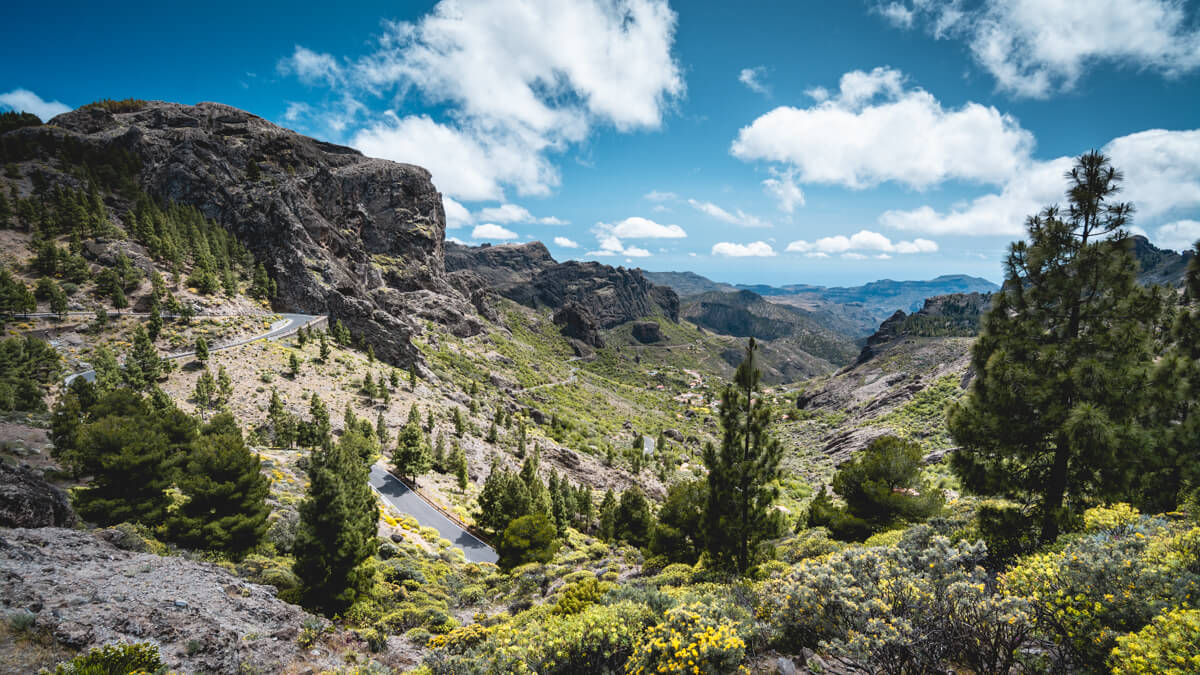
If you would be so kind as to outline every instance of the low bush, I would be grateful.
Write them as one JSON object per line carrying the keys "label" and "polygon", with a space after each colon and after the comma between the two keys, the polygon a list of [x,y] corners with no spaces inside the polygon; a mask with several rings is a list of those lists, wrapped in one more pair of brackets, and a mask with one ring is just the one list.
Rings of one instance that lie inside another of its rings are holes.
{"label": "low bush", "polygon": [[1200,609],[1176,609],[1160,615],[1139,632],[1127,634],[1116,638],[1116,645],[1110,655],[1113,675],[1183,675],[1200,672]]}
{"label": "low bush", "polygon": [[[136,643],[132,644],[111,644],[95,648],[67,662],[58,664],[51,675],[98,675],[165,674],[167,669],[161,658],[158,647],[150,643]],[[51,672],[43,670],[43,674]]]}
{"label": "low bush", "polygon": [[726,618],[713,616],[707,606],[698,603],[684,607],[669,609],[661,622],[647,629],[638,642],[632,655],[625,666],[625,673],[671,673],[680,675],[698,673],[749,673],[748,669],[741,665],[745,658],[746,644],[738,635],[735,626]]}

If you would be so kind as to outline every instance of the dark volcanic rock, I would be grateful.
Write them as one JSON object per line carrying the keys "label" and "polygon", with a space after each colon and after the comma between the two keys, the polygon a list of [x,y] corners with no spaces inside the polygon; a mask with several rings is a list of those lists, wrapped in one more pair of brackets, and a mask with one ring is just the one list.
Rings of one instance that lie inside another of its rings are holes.
{"label": "dark volcanic rock", "polygon": [[577,303],[571,302],[557,311],[553,317],[554,323],[559,326],[562,334],[592,347],[600,348],[604,346],[595,317],[584,307]]}
{"label": "dark volcanic rock", "polygon": [[0,462],[0,527],[32,528],[53,526],[60,527],[73,525],[76,519],[64,492],[51,485],[40,475],[29,468]]}
{"label": "dark volcanic rock", "polygon": [[[418,357],[408,338],[419,329],[416,317],[441,322],[460,335],[471,335],[483,329],[471,300],[446,278],[443,247],[445,223],[441,196],[422,167],[365,157],[359,151],[302,136],[246,112],[212,102],[190,106],[152,101],[136,112],[114,114],[100,109],[78,110],[55,117],[52,125],[20,130],[22,134],[67,136],[88,148],[105,152],[124,149],[140,160],[142,188],[160,198],[194,206],[229,229],[265,265],[279,287],[277,303],[282,310],[329,314],[374,345],[377,353],[391,361],[409,361]],[[252,162],[261,170],[257,180],[247,174]]]}
{"label": "dark volcanic rock", "polygon": [[641,343],[646,344],[651,344],[663,341],[664,336],[658,323],[646,321],[648,322],[636,322],[632,324],[631,329],[632,336]]}
{"label": "dark volcanic rock", "polygon": [[679,299],[673,290],[651,284],[639,270],[610,266],[595,262],[555,262],[541,242],[474,247],[446,244],[446,269],[451,272],[470,271],[484,279],[498,294],[529,307],[545,307],[560,310],[574,303],[587,310],[600,328],[609,328],[644,317],[659,315],[677,321],[679,317]]}
{"label": "dark volcanic rock", "polygon": [[1179,287],[1183,285],[1189,260],[1193,254],[1191,251],[1179,252],[1157,248],[1145,236],[1135,235],[1130,238],[1132,252],[1139,265],[1138,282],[1143,285],[1163,285],[1171,287]]}

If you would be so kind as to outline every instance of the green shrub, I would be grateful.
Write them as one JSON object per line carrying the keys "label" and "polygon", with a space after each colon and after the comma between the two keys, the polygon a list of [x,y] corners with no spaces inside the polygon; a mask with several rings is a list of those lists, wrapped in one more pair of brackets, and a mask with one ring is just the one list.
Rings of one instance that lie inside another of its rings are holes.
{"label": "green shrub", "polygon": [[325,631],[325,624],[319,619],[313,617],[309,617],[302,622],[301,629],[297,637],[297,644],[301,647],[307,649],[317,643],[321,636]]}
{"label": "green shrub", "polygon": [[643,634],[625,667],[626,673],[672,673],[681,675],[695,673],[728,673],[736,671],[745,657],[745,643],[738,635],[735,627],[728,619],[714,617],[707,606],[698,603],[685,607],[676,607],[667,612],[662,622],[650,628]]}
{"label": "green shrub", "polygon": [[1089,509],[1083,513],[1084,531],[1091,533],[1106,531],[1133,524],[1139,519],[1140,511],[1126,503],[1118,503],[1108,506],[1100,506]]}
{"label": "green shrub", "polygon": [[1176,609],[1160,615],[1139,632],[1116,637],[1116,645],[1109,656],[1113,675],[1183,675],[1200,672],[1200,609]]}
{"label": "green shrub", "polygon": [[844,549],[846,545],[829,537],[829,530],[823,527],[818,527],[801,530],[794,539],[786,540],[776,549],[780,559],[788,563],[795,563],[805,559],[820,557]]}
{"label": "green shrub", "polygon": [[1200,605],[1200,528],[1187,529],[1158,518],[1141,517],[1138,521],[1104,533],[1060,538],[1060,548],[1028,556],[1001,577],[1001,587],[1010,594],[1029,598],[1036,611],[1038,630],[1047,639],[1064,647],[1066,659],[1076,666],[1090,670],[1102,670],[1120,635],[1141,630],[1163,611],[1177,607],[1194,608]]}
{"label": "green shrub", "polygon": [[22,609],[18,609],[12,611],[7,614],[7,619],[10,626],[15,632],[23,632],[32,628],[36,622],[36,615],[28,610]]}
{"label": "green shrub", "polygon": [[589,606],[597,603],[613,588],[612,584],[599,581],[592,576],[565,587],[561,592],[557,601],[551,610],[553,615],[567,615],[580,613]]}
{"label": "green shrub", "polygon": [[94,648],[68,662],[58,664],[52,675],[129,675],[135,673],[144,673],[157,674],[166,672],[166,666],[161,659],[158,647],[150,643],[137,643],[133,644],[112,644]]}
{"label": "green shrub", "polygon": [[692,566],[681,563],[675,563],[667,566],[649,581],[658,586],[680,586],[690,583],[693,577],[693,570]]}

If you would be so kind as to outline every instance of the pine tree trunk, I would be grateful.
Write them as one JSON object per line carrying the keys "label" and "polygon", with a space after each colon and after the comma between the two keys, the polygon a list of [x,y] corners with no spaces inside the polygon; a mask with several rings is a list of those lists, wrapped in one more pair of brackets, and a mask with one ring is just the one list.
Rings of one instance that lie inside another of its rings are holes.
{"label": "pine tree trunk", "polygon": [[1058,515],[1065,495],[1069,456],[1070,452],[1065,443],[1061,442],[1056,446],[1054,463],[1048,485],[1047,484],[1043,506],[1043,519],[1040,538],[1043,543],[1051,543],[1056,539],[1059,533]]}

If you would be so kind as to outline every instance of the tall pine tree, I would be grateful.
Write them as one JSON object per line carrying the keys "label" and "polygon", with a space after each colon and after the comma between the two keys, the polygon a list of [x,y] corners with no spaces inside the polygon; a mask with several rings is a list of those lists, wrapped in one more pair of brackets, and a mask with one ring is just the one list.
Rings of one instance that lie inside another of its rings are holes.
{"label": "tall pine tree", "polygon": [[982,494],[1003,496],[1029,502],[1036,508],[1042,542],[1053,541],[1066,521],[1095,501],[1124,497],[1144,449],[1152,446],[1139,420],[1150,360],[1150,329],[1160,310],[1155,296],[1136,285],[1137,266],[1123,230],[1133,210],[1129,204],[1112,202],[1122,177],[1102,154],[1092,152],[1081,156],[1068,174],[1068,211],[1051,206],[1027,220],[1028,242],[1013,243],[1006,264],[1006,281],[983,322],[983,331],[972,350],[972,366],[977,375],[969,394],[949,411],[948,428],[962,450],[952,455],[952,466],[966,488]]}
{"label": "tall pine tree", "polygon": [[371,569],[365,564],[375,551],[378,510],[368,482],[369,468],[347,444],[333,444],[327,440],[322,447],[313,453],[309,470],[310,486],[300,506],[300,522],[294,547],[295,557],[294,570],[302,582],[301,598],[304,606],[329,615],[346,610],[371,584]]}
{"label": "tall pine tree", "polygon": [[770,409],[759,395],[760,371],[757,364],[757,342],[751,337],[744,357],[735,374],[734,381],[723,392],[720,410],[723,438],[719,448],[710,445],[705,448],[703,459],[708,470],[708,497],[705,510],[706,547],[716,568],[742,574],[761,557],[763,542],[777,535],[780,527],[779,514],[772,507],[779,493],[775,483],[780,473],[781,448],[777,440],[769,433]]}

